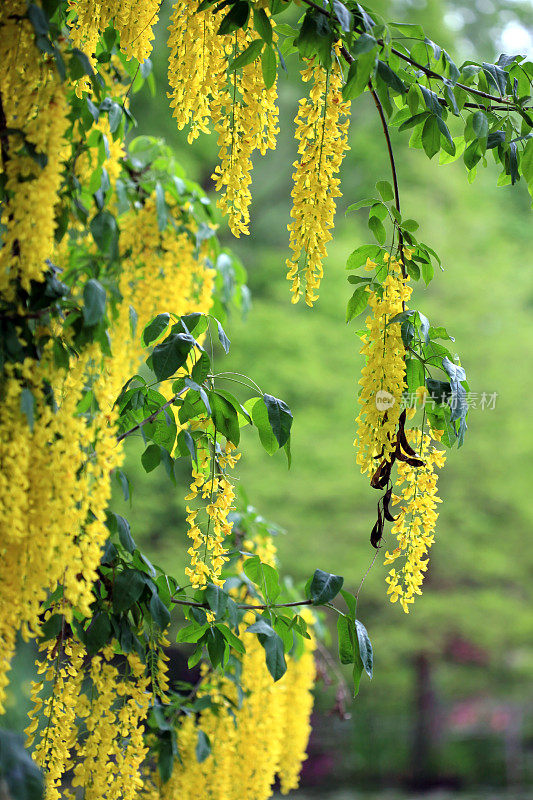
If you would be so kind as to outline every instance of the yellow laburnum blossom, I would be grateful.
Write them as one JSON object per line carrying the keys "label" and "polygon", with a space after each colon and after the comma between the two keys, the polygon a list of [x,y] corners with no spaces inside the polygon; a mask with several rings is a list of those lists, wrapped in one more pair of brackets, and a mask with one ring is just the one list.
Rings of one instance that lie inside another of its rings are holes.
{"label": "yellow laburnum blossom", "polygon": [[16,1],[4,4],[0,12],[0,88],[6,128],[13,131],[2,139],[0,171],[5,175],[6,201],[3,205],[0,221],[4,228],[0,253],[0,291],[5,299],[13,299],[16,280],[28,291],[32,280],[42,280],[54,245],[55,210],[64,162],[70,150],[66,147],[65,135],[68,124],[65,88],[61,82],[53,59],[41,53],[36,46],[33,28],[27,17],[27,3]]}
{"label": "yellow laburnum blossom", "polygon": [[[40,646],[45,655],[38,663],[38,673],[44,677],[32,686],[33,709],[29,713],[31,722],[27,732],[31,742],[36,740],[32,756],[43,771],[46,800],[58,800],[64,796],[64,783],[68,771],[72,773],[72,786],[82,788],[85,800],[135,800],[142,785],[140,767],[148,752],[143,737],[145,719],[153,696],[148,690],[150,679],[137,653],[128,653],[121,668],[116,662],[114,647],[108,644],[100,653],[89,658],[83,645],[75,640],[60,638]],[[48,688],[44,703],[39,695]]]}
{"label": "yellow laburnum blossom", "polygon": [[[236,237],[249,232],[251,194],[250,189],[253,152],[258,150],[263,156],[268,149],[275,149],[278,131],[277,83],[267,90],[264,85],[261,63],[258,59],[230,74],[227,87],[213,98],[210,107],[214,127],[218,134],[219,156],[220,163],[216,167],[212,176],[216,190],[223,192],[216,205],[227,215],[230,229]],[[230,59],[237,56],[260,37],[254,30],[238,30],[225,46],[226,56]]]}
{"label": "yellow laburnum blossom", "polygon": [[384,280],[382,297],[370,289],[368,303],[372,312],[366,319],[367,334],[360,352],[365,356],[365,362],[359,382],[361,389],[359,396],[360,409],[357,417],[358,429],[354,444],[357,449],[357,461],[363,474],[373,474],[380,460],[387,457],[395,448],[396,431],[400,414],[400,401],[404,386],[405,366],[405,352],[399,323],[389,324],[391,319],[403,310],[403,304],[409,300],[412,290],[408,285],[408,278],[403,278],[400,263],[386,256],[385,262],[388,266],[388,273]]}
{"label": "yellow laburnum blossom", "polygon": [[341,93],[343,81],[341,70],[336,59],[328,71],[313,59],[302,73],[302,80],[313,81],[308,98],[301,99],[295,121],[297,126],[295,135],[298,142],[298,160],[294,162],[294,186],[292,192],[293,206],[291,212],[292,221],[288,226],[292,256],[286,262],[288,270],[287,278],[292,284],[292,303],[298,302],[301,295],[305,290],[305,301],[310,307],[318,298],[318,291],[323,274],[323,259],[327,256],[326,246],[332,237],[330,232],[333,227],[337,198],[341,196],[338,174],[345,153],[348,148],[349,103],[343,102]]}
{"label": "yellow laburnum blossom", "polygon": [[394,504],[399,504],[399,515],[390,532],[397,537],[398,543],[394,550],[385,554],[385,564],[392,564],[398,559],[405,559],[402,568],[397,572],[395,568],[391,569],[386,579],[388,586],[387,593],[392,603],[399,601],[405,613],[409,613],[409,607],[414,601],[416,595],[421,595],[421,587],[428,564],[427,554],[434,541],[434,531],[438,515],[435,509],[441,501],[437,494],[437,475],[434,468],[441,468],[445,462],[445,452],[434,447],[432,440],[441,438],[437,432],[424,433],[419,429],[412,429],[407,432],[408,441],[424,463],[423,467],[414,467],[405,462],[398,462],[398,472],[395,484],[395,493],[392,498]]}
{"label": "yellow laburnum blossom", "polygon": [[[232,531],[232,523],[229,519],[229,515],[233,509],[234,489],[226,474],[226,468],[232,468],[240,457],[231,443],[227,441],[223,453],[214,460],[210,450],[208,439],[198,446],[198,466],[193,465],[192,478],[189,494],[185,498],[188,503],[196,500],[197,508],[187,507],[188,536],[193,541],[188,550],[191,565],[185,569],[185,573],[194,588],[203,588],[210,582],[222,587],[221,571],[228,559],[225,541]],[[213,429],[207,419],[196,421],[195,429]],[[203,523],[198,517],[207,517]]]}
{"label": "yellow laburnum blossom", "polygon": [[[309,719],[313,703],[312,690],[315,674],[313,653],[314,639],[305,640],[304,651],[299,659],[287,658],[287,673],[275,684],[266,667],[264,651],[254,634],[243,632],[242,637],[247,651],[242,658],[241,679],[245,698],[239,708],[235,686],[228,678],[216,674],[204,677],[198,695],[208,694],[220,704],[216,712],[210,708],[201,712],[197,719],[185,715],[178,724],[177,735],[180,760],[176,759],[170,780],[162,785],[157,774],[147,779],[141,796],[146,800],[157,797],[161,800],[239,800],[268,800],[271,796],[277,775],[284,795],[298,786],[298,778],[305,755],[310,731]],[[199,730],[208,735],[211,745],[211,754],[201,763],[195,758]],[[249,615],[244,624],[253,622],[253,615]]]}
{"label": "yellow laburnum blossom", "polygon": [[[30,746],[37,739],[31,756],[42,769],[44,778],[44,800],[59,800],[63,797],[62,788],[62,778],[72,766],[72,751],[77,741],[79,721],[77,717],[77,708],[83,680],[83,663],[85,652],[83,645],[76,641],[62,643],[54,640],[41,646],[44,656],[43,660],[38,663],[38,673],[44,676],[41,680],[32,684],[32,698],[35,704],[29,713],[31,722],[26,731]],[[43,701],[39,696],[46,683],[51,687],[51,694]],[[43,718],[43,725],[35,738],[35,733],[38,726],[39,717]]]}
{"label": "yellow laburnum blossom", "polygon": [[[129,58],[134,58],[142,63],[151,55],[154,36],[153,29],[158,20],[160,4],[159,0],[89,0],[68,0],[71,27],[70,36],[74,46],[83,51],[95,66],[95,53],[98,39],[111,22],[119,35],[121,51]],[[84,78],[82,82],[83,89],[90,88],[88,83]]]}
{"label": "yellow laburnum blossom", "polygon": [[198,13],[199,0],[178,0],[173,6],[169,29],[168,45],[170,52],[168,65],[169,97],[173,115],[180,130],[190,124],[188,141],[192,142],[201,133],[209,133],[209,124],[211,117],[210,104],[226,87],[226,59],[225,46],[231,37],[218,36],[217,32],[224,15],[224,12],[215,12],[211,9]]}
{"label": "yellow laburnum blossom", "polygon": [[[204,241],[197,256],[194,243],[185,231],[177,234],[172,226],[159,232],[155,203],[150,197],[139,212],[131,212],[123,218],[121,241],[122,255],[121,296],[110,331],[112,357],[102,355],[99,345],[88,345],[67,369],[56,367],[51,349],[47,347],[39,363],[28,359],[20,367],[7,367],[0,416],[0,685],[0,709],[3,705],[8,672],[19,628],[25,637],[37,635],[40,625],[41,604],[59,583],[64,584],[67,616],[72,607],[89,616],[93,584],[108,531],[104,521],[111,494],[111,471],[122,464],[122,445],[117,445],[116,410],[112,407],[124,383],[135,370],[144,352],[139,332],[163,308],[181,314],[197,311],[206,312],[211,308],[214,272],[207,260],[209,243]],[[86,387],[92,388],[98,409],[90,418],[76,412]],[[24,389],[31,391],[35,402],[33,431],[21,409],[21,396]],[[187,208],[178,207],[175,201],[168,197],[169,213],[177,222],[191,229]],[[137,333],[133,336],[130,323],[130,305],[138,314]],[[62,246],[53,257],[57,264],[68,258],[68,247]],[[56,403],[55,410],[44,388],[49,383]],[[88,459],[87,447],[92,444],[94,451]]]}

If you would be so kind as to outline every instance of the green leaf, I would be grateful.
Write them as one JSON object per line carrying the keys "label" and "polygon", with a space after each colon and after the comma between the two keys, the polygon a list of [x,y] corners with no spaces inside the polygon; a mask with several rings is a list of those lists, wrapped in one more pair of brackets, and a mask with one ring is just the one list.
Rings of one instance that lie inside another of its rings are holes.
{"label": "green leaf", "polygon": [[195,752],[196,758],[198,763],[202,763],[208,758],[211,753],[211,745],[210,740],[206,733],[202,730],[198,730],[197,741]]}
{"label": "green leaf", "polygon": [[132,554],[136,548],[136,545],[131,534],[130,526],[127,520],[122,516],[113,512],[117,525],[117,529],[120,542],[126,551]]}
{"label": "green leaf", "polygon": [[148,474],[155,469],[161,462],[161,447],[157,444],[151,443],[141,455],[141,462],[144,469]]}
{"label": "green leaf", "polygon": [[229,63],[228,72],[230,74],[256,60],[259,56],[264,46],[264,42],[260,39],[256,39],[241,53]]}
{"label": "green leaf", "polygon": [[205,590],[205,598],[211,610],[214,614],[216,619],[223,618],[226,612],[228,604],[228,595],[222,588],[212,584],[208,584]]}
{"label": "green leaf", "polygon": [[350,617],[355,621],[357,602],[357,598],[352,593],[347,591],[348,590],[341,589],[340,593],[342,596],[346,604],[349,611]]}
{"label": "green leaf", "polygon": [[281,590],[278,573],[275,568],[262,562],[258,556],[253,556],[245,560],[243,567],[243,571],[248,578],[260,588],[268,602],[274,602],[280,594]]}
{"label": "green leaf", "polygon": [[367,87],[369,81],[373,75],[377,59],[377,54],[374,47],[370,52],[365,52],[360,54],[356,61],[351,64],[349,69],[346,83],[342,91],[343,99],[347,101],[357,98]]}
{"label": "green leaf", "polygon": [[248,20],[250,8],[247,2],[242,0],[238,0],[231,8],[228,13],[222,21],[217,33],[220,35],[227,35],[245,26]]}
{"label": "green leaf", "polygon": [[240,429],[237,412],[233,406],[226,398],[215,392],[209,392],[209,397],[212,408],[212,415],[214,423],[218,432],[225,436],[231,442],[237,446],[240,440]]}
{"label": "green leaf", "polygon": [[275,83],[277,72],[277,63],[276,54],[273,48],[267,45],[264,50],[261,57],[261,63],[263,79],[266,89],[270,89]]}
{"label": "green leaf", "polygon": [[230,353],[229,352],[230,346],[230,341],[225,332],[221,324],[217,318],[216,323],[217,321],[218,337],[220,342],[226,354]]}
{"label": "green leaf", "polygon": [[102,612],[98,612],[92,619],[90,624],[86,632],[85,640],[89,656],[96,653],[109,641],[112,631],[111,623],[108,615]]}
{"label": "green leaf", "polygon": [[279,447],[283,447],[288,440],[290,435],[293,419],[292,413],[285,402],[268,394],[263,394],[263,400],[266,407],[270,426],[278,443]]}
{"label": "green leaf", "polygon": [[261,37],[268,45],[272,44],[272,40],[273,36],[272,31],[272,24],[264,9],[260,8],[260,9],[253,7],[254,27]]}
{"label": "green leaf", "polygon": [[359,620],[355,620],[355,624],[360,656],[364,670],[371,680],[373,673],[373,650],[366,628]]}
{"label": "green leaf", "polygon": [[371,278],[359,276],[357,275],[349,275],[347,279],[349,283],[353,284],[357,284],[364,283],[368,284],[371,282]]}
{"label": "green leaf", "polygon": [[359,691],[360,681],[362,675],[363,669],[363,664],[361,658],[357,655],[352,674],[353,678],[354,694],[353,696],[356,697]]}
{"label": "green leaf", "polygon": [[113,587],[113,606],[116,613],[121,613],[132,607],[139,599],[143,591],[146,584],[146,579],[143,573],[133,569],[126,569],[119,574],[116,578]]}
{"label": "green leaf", "polygon": [[377,71],[380,78],[395,92],[401,94],[405,93],[406,89],[403,83],[396,73],[384,61],[378,60]]}
{"label": "green leaf", "polygon": [[374,261],[379,255],[382,249],[377,245],[364,245],[355,249],[348,258],[347,263],[347,269],[357,269],[366,263],[367,259]]}
{"label": "green leaf", "polygon": [[110,131],[112,133],[116,132],[120,124],[122,117],[122,107],[116,102],[112,102],[111,106],[108,112],[108,116]]}
{"label": "green leaf", "polygon": [[374,37],[366,33],[362,33],[356,40],[351,50],[352,54],[355,56],[370,52],[377,46],[377,42]]}
{"label": "green leaf", "polygon": [[425,385],[425,375],[422,363],[419,359],[416,358],[406,359],[406,374],[405,378],[409,392],[414,393],[418,387]]}
{"label": "green leaf", "polygon": [[155,347],[151,358],[153,370],[158,380],[162,381],[172,376],[181,367],[185,364],[190,351],[195,343],[194,338],[189,334],[171,334],[160,344]]}
{"label": "green leaf", "polygon": [[379,244],[383,245],[386,240],[386,231],[384,226],[380,219],[376,216],[370,216],[368,222],[368,226],[371,231]]}
{"label": "green leaf", "polygon": [[287,668],[284,653],[284,647],[282,639],[277,633],[273,632],[273,635],[266,637],[262,643],[265,650],[265,655],[266,665],[274,681],[278,681],[285,673]]}
{"label": "green leaf", "polygon": [[203,384],[209,373],[211,364],[209,356],[203,351],[191,370],[191,378],[198,384]]}
{"label": "green leaf", "polygon": [[106,291],[98,280],[91,278],[85,285],[83,291],[83,316],[85,325],[92,326],[98,324],[105,314],[106,304]]}
{"label": "green leaf", "polygon": [[354,663],[356,658],[355,645],[355,629],[353,621],[345,616],[338,616],[337,621],[338,645],[340,664],[349,664]]}
{"label": "green leaf", "polygon": [[348,323],[355,317],[362,313],[366,307],[368,302],[369,294],[367,291],[367,285],[357,287],[348,302],[346,314],[346,323]]}
{"label": "green leaf", "polygon": [[246,652],[245,647],[242,641],[232,632],[228,626],[224,625],[217,625],[218,629],[229,645],[238,652],[243,654]]}
{"label": "green leaf", "polygon": [[343,577],[322,571],[323,570],[317,569],[314,574],[309,587],[309,597],[312,601],[313,605],[322,605],[332,600],[340,591],[344,582]]}
{"label": "green leaf", "polygon": [[269,455],[273,455],[279,448],[278,443],[269,422],[267,409],[262,397],[254,397],[245,402],[244,406],[251,415],[253,423],[256,426],[261,444]]}
{"label": "green leaf", "polygon": [[159,339],[167,329],[170,321],[170,316],[167,312],[162,314],[159,314],[149,323],[144,328],[142,336],[142,340],[145,346],[148,346]]}
{"label": "green leaf", "polygon": [[521,165],[522,173],[529,187],[533,186],[533,139],[529,139],[526,143],[521,160]]}
{"label": "green leaf", "polygon": [[112,259],[116,257],[118,249],[118,227],[115,217],[108,211],[100,211],[91,221],[89,225],[92,236],[100,252],[107,258]]}
{"label": "green leaf", "polygon": [[160,598],[158,594],[154,592],[151,597],[149,604],[149,609],[154,621],[161,631],[164,631],[170,623],[171,616],[169,610]]}
{"label": "green leaf", "polygon": [[339,22],[342,30],[346,33],[351,32],[353,19],[351,13],[344,4],[339,0],[332,0],[334,14]]}
{"label": "green leaf", "polygon": [[182,628],[178,632],[176,638],[176,643],[189,643],[193,644],[198,642],[202,638],[209,628],[207,623],[200,625],[194,622]]}
{"label": "green leaf", "polygon": [[394,194],[392,186],[389,181],[378,181],[376,184],[376,188],[385,202],[394,200]]}
{"label": "green leaf", "polygon": [[422,132],[422,141],[423,149],[430,160],[440,149],[440,136],[441,134],[436,115],[432,114],[425,121]]}
{"label": "green leaf", "polygon": [[20,400],[20,406],[21,412],[25,415],[31,432],[33,433],[35,416],[35,399],[30,389],[25,386],[22,390]]}
{"label": "green leaf", "polygon": [[471,119],[472,129],[477,139],[487,139],[489,131],[489,125],[487,117],[483,111],[478,110],[473,114]]}
{"label": "green leaf", "polygon": [[356,210],[373,206],[376,201],[376,198],[366,198],[349,205],[346,210],[346,213]]}

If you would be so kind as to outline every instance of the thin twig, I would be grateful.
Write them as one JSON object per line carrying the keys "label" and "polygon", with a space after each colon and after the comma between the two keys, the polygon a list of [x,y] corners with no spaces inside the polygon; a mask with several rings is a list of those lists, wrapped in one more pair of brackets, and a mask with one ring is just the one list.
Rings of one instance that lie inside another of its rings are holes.
{"label": "thin twig", "polygon": [[131,434],[142,428],[146,424],[153,422],[156,419],[160,412],[167,408],[174,403],[174,401],[186,392],[188,387],[185,387],[159,408],[149,416],[127,431],[119,435],[116,440],[117,444]]}
{"label": "thin twig", "polygon": [[[292,602],[277,604],[237,604],[237,608],[241,610],[263,610],[275,608],[283,608],[312,605],[312,600],[306,599],[307,600],[292,601]],[[185,600],[176,598],[172,598],[171,602],[175,604],[207,609],[205,610],[209,610],[209,604],[190,600]]]}

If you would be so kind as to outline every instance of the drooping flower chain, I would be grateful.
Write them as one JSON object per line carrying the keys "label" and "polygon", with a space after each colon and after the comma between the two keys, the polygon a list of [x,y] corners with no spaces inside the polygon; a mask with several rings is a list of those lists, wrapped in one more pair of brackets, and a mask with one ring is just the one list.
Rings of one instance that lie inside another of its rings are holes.
{"label": "drooping flower chain", "polygon": [[[379,459],[383,459],[394,450],[405,375],[405,351],[399,323],[389,323],[393,317],[402,312],[404,303],[409,300],[412,290],[408,283],[409,279],[402,276],[401,263],[385,254],[384,263],[388,270],[384,279],[382,296],[368,287],[369,297],[368,304],[372,312],[366,319],[367,332],[360,353],[366,357],[359,383],[361,387],[359,397],[360,409],[357,417],[358,429],[354,444],[357,449],[356,460],[363,474],[373,474]],[[368,259],[367,270],[373,270],[378,266]]]}
{"label": "drooping flower chain", "polygon": [[385,564],[393,564],[398,559],[405,559],[402,567],[398,572],[393,566],[386,579],[388,586],[387,594],[393,603],[399,600],[404,611],[409,614],[409,605],[413,603],[416,595],[421,594],[421,586],[428,567],[428,552],[434,541],[434,531],[438,515],[435,509],[441,501],[437,494],[437,475],[434,469],[443,467],[446,459],[444,450],[439,450],[433,445],[432,440],[439,441],[441,433],[433,431],[428,435],[417,428],[409,430],[407,434],[408,441],[424,463],[424,466],[414,467],[405,462],[397,462],[397,475],[392,500],[393,504],[399,505],[399,515],[390,532],[397,537],[397,546],[390,552],[385,553]]}
{"label": "drooping flower chain", "polygon": [[291,212],[292,221],[288,226],[292,256],[286,262],[288,270],[287,279],[291,281],[292,302],[297,303],[303,291],[307,305],[311,306],[318,298],[318,291],[323,274],[323,259],[327,256],[326,245],[331,239],[337,197],[341,196],[338,174],[348,143],[347,139],[350,105],[342,100],[341,92],[343,83],[341,70],[336,59],[329,70],[312,60],[302,74],[302,79],[307,82],[313,80],[308,98],[300,100],[298,113],[295,119],[297,127],[295,135],[298,142],[298,160],[294,162],[294,186],[292,191],[293,205]]}

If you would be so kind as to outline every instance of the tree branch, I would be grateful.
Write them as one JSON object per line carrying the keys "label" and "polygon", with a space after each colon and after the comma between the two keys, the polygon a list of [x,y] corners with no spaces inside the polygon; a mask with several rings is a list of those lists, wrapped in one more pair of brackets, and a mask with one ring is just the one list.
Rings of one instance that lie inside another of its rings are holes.
{"label": "tree branch", "polygon": [[119,435],[116,440],[118,443],[134,432],[141,429],[144,425],[152,422],[156,419],[160,412],[172,405],[177,398],[184,394],[188,387],[186,387],[180,391],[158,409],[149,416],[127,431]]}
{"label": "tree branch", "polygon": [[[237,604],[237,608],[241,610],[264,610],[274,608],[285,608],[303,606],[312,605],[312,601],[307,599],[306,600],[292,601],[292,602],[277,604]],[[176,604],[200,608],[209,610],[209,606],[207,603],[203,603],[190,600],[185,600],[176,598],[172,598],[171,603]]]}

